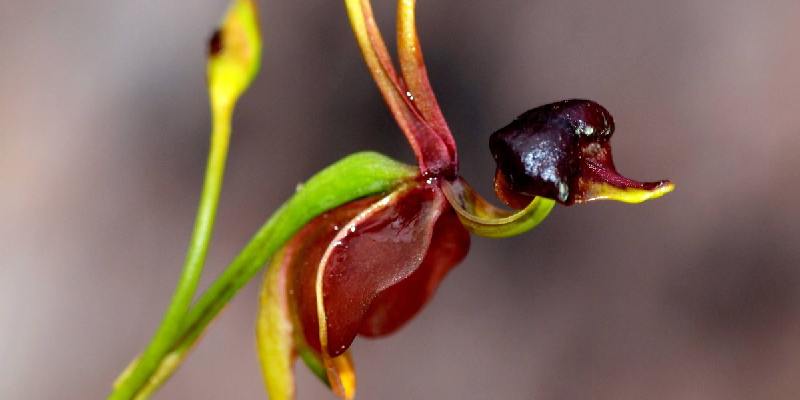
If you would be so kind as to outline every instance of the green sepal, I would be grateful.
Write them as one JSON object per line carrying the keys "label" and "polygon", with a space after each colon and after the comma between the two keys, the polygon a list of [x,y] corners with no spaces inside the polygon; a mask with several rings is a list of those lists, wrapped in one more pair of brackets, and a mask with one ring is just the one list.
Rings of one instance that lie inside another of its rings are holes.
{"label": "green sepal", "polygon": [[520,210],[506,210],[495,207],[482,197],[464,181],[460,179],[451,182],[447,181],[443,182],[442,188],[449,202],[456,212],[463,225],[471,232],[480,236],[492,238],[502,238],[514,236],[524,233],[540,224],[549,214],[555,204],[554,200],[538,196],[532,199],[526,207]]}

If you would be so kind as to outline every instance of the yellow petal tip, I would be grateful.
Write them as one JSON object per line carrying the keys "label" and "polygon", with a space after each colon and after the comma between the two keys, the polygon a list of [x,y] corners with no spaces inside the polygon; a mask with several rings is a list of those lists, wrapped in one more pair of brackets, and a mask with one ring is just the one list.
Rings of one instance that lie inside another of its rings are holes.
{"label": "yellow petal tip", "polygon": [[649,188],[622,188],[603,183],[595,184],[591,191],[592,192],[587,201],[602,200],[613,200],[631,204],[635,204],[661,197],[668,193],[672,192],[675,188],[675,184],[670,181],[662,181]]}
{"label": "yellow petal tip", "polygon": [[332,389],[335,395],[342,399],[351,400],[355,398],[357,382],[355,370],[350,352],[349,351],[337,357],[330,357],[323,355],[323,359],[327,369],[328,377]]}

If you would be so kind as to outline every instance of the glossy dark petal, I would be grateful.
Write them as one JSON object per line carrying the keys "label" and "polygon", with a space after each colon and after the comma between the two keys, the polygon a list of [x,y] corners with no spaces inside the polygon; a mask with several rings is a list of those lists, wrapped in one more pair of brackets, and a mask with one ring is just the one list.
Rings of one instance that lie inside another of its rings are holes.
{"label": "glossy dark petal", "polygon": [[428,302],[447,273],[461,261],[467,254],[470,243],[470,237],[452,208],[447,207],[436,223],[430,245],[422,263],[410,276],[396,284],[384,290],[374,298],[360,327],[359,334],[371,337],[391,334],[401,327],[420,311],[423,306]]}
{"label": "glossy dark petal", "polygon": [[373,197],[351,202],[318,216],[306,225],[286,246],[284,257],[289,264],[288,290],[295,319],[294,324],[302,328],[295,331],[302,335],[299,339],[308,344],[315,352],[319,353],[321,348],[316,307],[315,281],[320,262],[331,242],[345,225],[365,209],[380,199]]}
{"label": "glossy dark petal", "polygon": [[325,315],[325,325],[321,327],[322,349],[332,356],[337,356],[347,349],[361,329],[374,301],[381,293],[413,275],[420,267],[427,255],[436,224],[448,204],[438,187],[422,184],[406,189],[382,200],[351,221],[337,236],[321,262],[321,286],[316,289],[323,292],[323,311],[317,310],[318,315]]}

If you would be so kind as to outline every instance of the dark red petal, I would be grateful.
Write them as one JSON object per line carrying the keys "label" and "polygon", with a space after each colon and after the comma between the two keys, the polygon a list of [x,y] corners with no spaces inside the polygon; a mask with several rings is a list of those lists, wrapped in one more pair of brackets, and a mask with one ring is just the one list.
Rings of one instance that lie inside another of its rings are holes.
{"label": "dark red petal", "polygon": [[438,187],[424,184],[403,189],[383,199],[358,216],[340,232],[323,258],[320,274],[317,278],[317,293],[323,293],[323,304],[318,304],[317,313],[324,324],[320,326],[321,348],[331,356],[339,355],[348,348],[361,328],[374,300],[384,291],[413,275],[423,262],[428,251],[437,221],[447,206],[446,200]]}
{"label": "dark red petal", "polygon": [[451,207],[447,207],[436,223],[430,245],[422,263],[409,277],[386,289],[375,297],[361,325],[359,334],[372,337],[391,334],[411,319],[429,300],[446,274],[466,256],[470,245],[470,236]]}
{"label": "dark red petal", "polygon": [[[347,204],[314,219],[287,245],[292,261],[289,274],[289,296],[294,307],[295,326],[301,325],[302,340],[318,354],[326,350],[329,357],[339,356],[348,348],[357,334],[375,336],[391,333],[413,317],[429,299],[446,273],[465,256],[469,246],[469,235],[437,186],[420,183],[416,186],[407,186],[377,201],[373,198]],[[319,302],[317,295],[321,291],[324,302]],[[320,316],[324,318],[324,326],[319,325]]]}
{"label": "dark red petal", "polygon": [[301,326],[297,333],[302,335],[301,339],[317,352],[321,352],[316,304],[315,282],[320,261],[332,240],[348,222],[379,199],[378,197],[370,197],[348,203],[315,218],[302,229],[295,236],[286,246],[284,258],[289,260],[289,278],[288,287],[289,297],[294,310],[295,326]]}

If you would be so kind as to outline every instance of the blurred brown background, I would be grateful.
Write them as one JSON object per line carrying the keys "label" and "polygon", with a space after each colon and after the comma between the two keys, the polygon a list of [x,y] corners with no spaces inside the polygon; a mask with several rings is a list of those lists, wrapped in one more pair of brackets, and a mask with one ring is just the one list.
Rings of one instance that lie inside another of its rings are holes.
{"label": "blurred brown background", "polygon": [[[604,203],[556,211],[538,230],[511,240],[475,239],[470,256],[444,283],[434,301],[401,333],[380,341],[358,340],[354,347],[363,399],[800,399],[800,213],[797,207],[800,131],[800,2],[793,0],[758,2],[749,0],[465,1],[420,1],[418,21],[432,80],[460,146],[463,174],[488,195],[493,167],[487,144],[488,135],[526,109],[563,98],[592,98],[609,108],[617,120],[615,153],[620,171],[638,179],[673,178],[679,189],[665,198],[639,206]],[[115,376],[150,337],[177,277],[200,188],[209,126],[204,86],[204,44],[226,5],[224,0],[186,2],[81,0],[68,2],[0,1],[0,393],[1,399],[100,399]],[[340,1],[261,1],[265,48],[264,70],[237,110],[229,168],[206,278],[215,274],[298,183],[328,163],[357,150],[374,149],[411,162],[411,155],[363,66]],[[264,399],[253,335],[257,285],[251,283],[217,321],[186,364],[156,399]],[[304,368],[299,368],[299,399],[333,398]],[[393,37],[393,0],[373,0],[385,33]]]}

